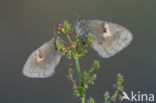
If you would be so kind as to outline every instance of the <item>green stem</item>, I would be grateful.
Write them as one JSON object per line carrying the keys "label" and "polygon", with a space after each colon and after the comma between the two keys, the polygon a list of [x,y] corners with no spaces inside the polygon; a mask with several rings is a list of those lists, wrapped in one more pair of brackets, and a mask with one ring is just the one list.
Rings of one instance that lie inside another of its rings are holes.
{"label": "green stem", "polygon": [[83,98],[81,98],[81,103],[85,103],[85,99]]}
{"label": "green stem", "polygon": [[116,99],[116,97],[117,97],[120,90],[118,89],[117,89],[114,94],[111,98],[111,100],[112,102],[112,99]]}
{"label": "green stem", "polygon": [[70,44],[72,42],[70,37],[67,33],[66,35],[67,39],[69,42]]}
{"label": "green stem", "polygon": [[[75,62],[76,68],[78,79],[79,85],[82,86],[82,79],[80,67],[79,62],[79,58],[77,57],[74,58]],[[70,44],[72,42],[70,37],[67,33],[66,36]],[[76,55],[76,51],[77,52],[75,47],[74,46],[73,50]],[[82,103],[84,103],[83,101]]]}
{"label": "green stem", "polygon": [[79,60],[78,58],[75,58],[75,61],[76,69],[78,77],[79,85],[82,85],[82,80],[81,73],[80,69]]}

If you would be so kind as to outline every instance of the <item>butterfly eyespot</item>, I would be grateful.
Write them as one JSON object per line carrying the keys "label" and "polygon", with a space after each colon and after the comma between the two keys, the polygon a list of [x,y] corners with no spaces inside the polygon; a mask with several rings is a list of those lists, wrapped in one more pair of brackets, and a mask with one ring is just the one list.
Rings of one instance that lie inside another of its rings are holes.
{"label": "butterfly eyespot", "polygon": [[105,37],[110,37],[111,35],[110,31],[109,30],[108,25],[104,24],[102,24],[102,28],[103,32],[102,35]]}
{"label": "butterfly eyespot", "polygon": [[105,24],[102,24],[103,33],[107,33],[107,27],[106,29]]}
{"label": "butterfly eyespot", "polygon": [[42,61],[44,59],[43,56],[39,50],[38,49],[37,55],[37,59],[38,61]]}

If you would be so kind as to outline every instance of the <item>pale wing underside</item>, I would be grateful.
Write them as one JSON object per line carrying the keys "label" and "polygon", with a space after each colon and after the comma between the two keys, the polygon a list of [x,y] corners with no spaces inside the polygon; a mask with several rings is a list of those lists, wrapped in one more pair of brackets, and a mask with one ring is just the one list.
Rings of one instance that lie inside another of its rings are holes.
{"label": "pale wing underside", "polygon": [[54,45],[55,41],[55,39],[51,39],[53,40],[47,42],[40,47],[31,54],[28,58],[23,68],[23,74],[28,77],[33,78],[45,78],[51,76],[55,73],[55,68],[59,62],[61,57],[61,54],[56,50],[56,46]]}
{"label": "pale wing underside", "polygon": [[107,22],[98,20],[88,20],[87,23],[87,27],[86,25],[87,31],[91,33],[93,37],[93,42],[92,46],[98,53],[98,54],[104,58],[108,58],[112,56],[120,51],[130,44],[130,41],[131,43],[133,37],[132,36],[131,32],[125,28],[117,24]]}

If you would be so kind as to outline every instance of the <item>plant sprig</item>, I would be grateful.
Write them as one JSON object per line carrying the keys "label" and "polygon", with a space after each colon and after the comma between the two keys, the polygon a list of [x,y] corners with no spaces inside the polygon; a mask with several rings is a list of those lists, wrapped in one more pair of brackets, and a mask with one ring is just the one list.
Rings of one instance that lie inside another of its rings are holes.
{"label": "plant sprig", "polygon": [[105,92],[104,97],[105,103],[111,103],[112,101],[116,101],[116,100],[118,96],[120,100],[122,98],[120,94],[119,96],[119,92],[122,92],[124,90],[124,86],[123,88],[122,84],[124,80],[123,78],[125,78],[119,73],[117,76],[117,83],[115,84],[113,84],[113,88],[115,88],[116,89],[113,95],[111,97],[110,94],[107,90],[107,92]]}
{"label": "plant sprig", "polygon": [[[57,43],[56,46],[59,51],[69,59],[74,59],[75,63],[75,67],[74,68],[72,64],[68,66],[68,79],[72,82],[73,86],[72,91],[73,89],[73,95],[74,95],[80,99],[81,103],[85,103],[85,102],[89,103],[93,103],[95,102],[93,98],[91,96],[86,102],[85,96],[87,88],[88,90],[89,85],[93,85],[97,77],[97,75],[93,72],[96,70],[100,68],[100,66],[99,61],[97,61],[95,60],[92,64],[92,65],[89,69],[84,71],[81,73],[80,65],[79,63],[79,59],[83,57],[88,51],[87,50],[88,47],[91,46],[92,42],[92,38],[91,34],[86,35],[85,40],[80,36],[76,35],[75,37],[74,35],[74,40],[71,39],[70,35],[72,30],[71,26],[72,26],[66,19],[62,25],[61,23],[57,29],[58,33],[58,34],[62,34],[65,35],[68,41],[68,45],[66,48],[65,45],[62,43]],[[113,96],[110,97],[109,91],[104,94],[104,97],[105,103],[112,103],[110,102],[116,100],[117,97],[119,92],[123,90],[122,81],[123,83],[123,76],[122,76],[119,74],[118,73],[117,80],[117,84],[114,85],[114,88],[116,88],[116,90]],[[76,79],[74,75],[76,69],[77,77]]]}

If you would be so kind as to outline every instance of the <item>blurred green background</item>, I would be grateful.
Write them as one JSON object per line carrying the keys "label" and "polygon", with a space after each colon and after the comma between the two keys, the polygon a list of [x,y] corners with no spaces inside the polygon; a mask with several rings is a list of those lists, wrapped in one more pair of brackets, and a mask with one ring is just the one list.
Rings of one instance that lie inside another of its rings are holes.
{"label": "blurred green background", "polygon": [[133,34],[134,38],[132,42],[128,47],[119,53],[112,57],[108,59],[104,59],[98,56],[94,50],[90,49],[90,53],[85,56],[80,62],[81,66],[82,67],[87,69],[89,67],[93,60],[100,60],[101,68],[96,72],[98,76],[94,86],[90,87],[87,92],[88,96],[94,96],[96,103],[102,103],[103,99],[103,93],[108,90],[113,93],[112,85],[115,81],[117,73],[122,73],[125,77],[125,83],[124,81],[125,90],[129,95],[132,90],[136,92],[140,91],[142,93],[153,93],[156,95],[156,37],[156,0],[0,0],[0,55],[1,59],[0,66],[0,103],[79,103],[78,99],[72,95],[72,84],[66,78],[67,71],[66,69],[68,65],[71,61],[68,61],[63,57],[60,62],[56,69],[56,74],[52,77],[44,79],[31,79],[23,76],[21,71],[26,60],[33,50],[37,48],[45,42],[49,40],[52,36],[53,25],[61,23],[65,19],[72,21],[76,18],[72,13],[72,9],[75,9],[80,14],[82,19],[97,19],[109,21],[119,24],[128,28]]}

